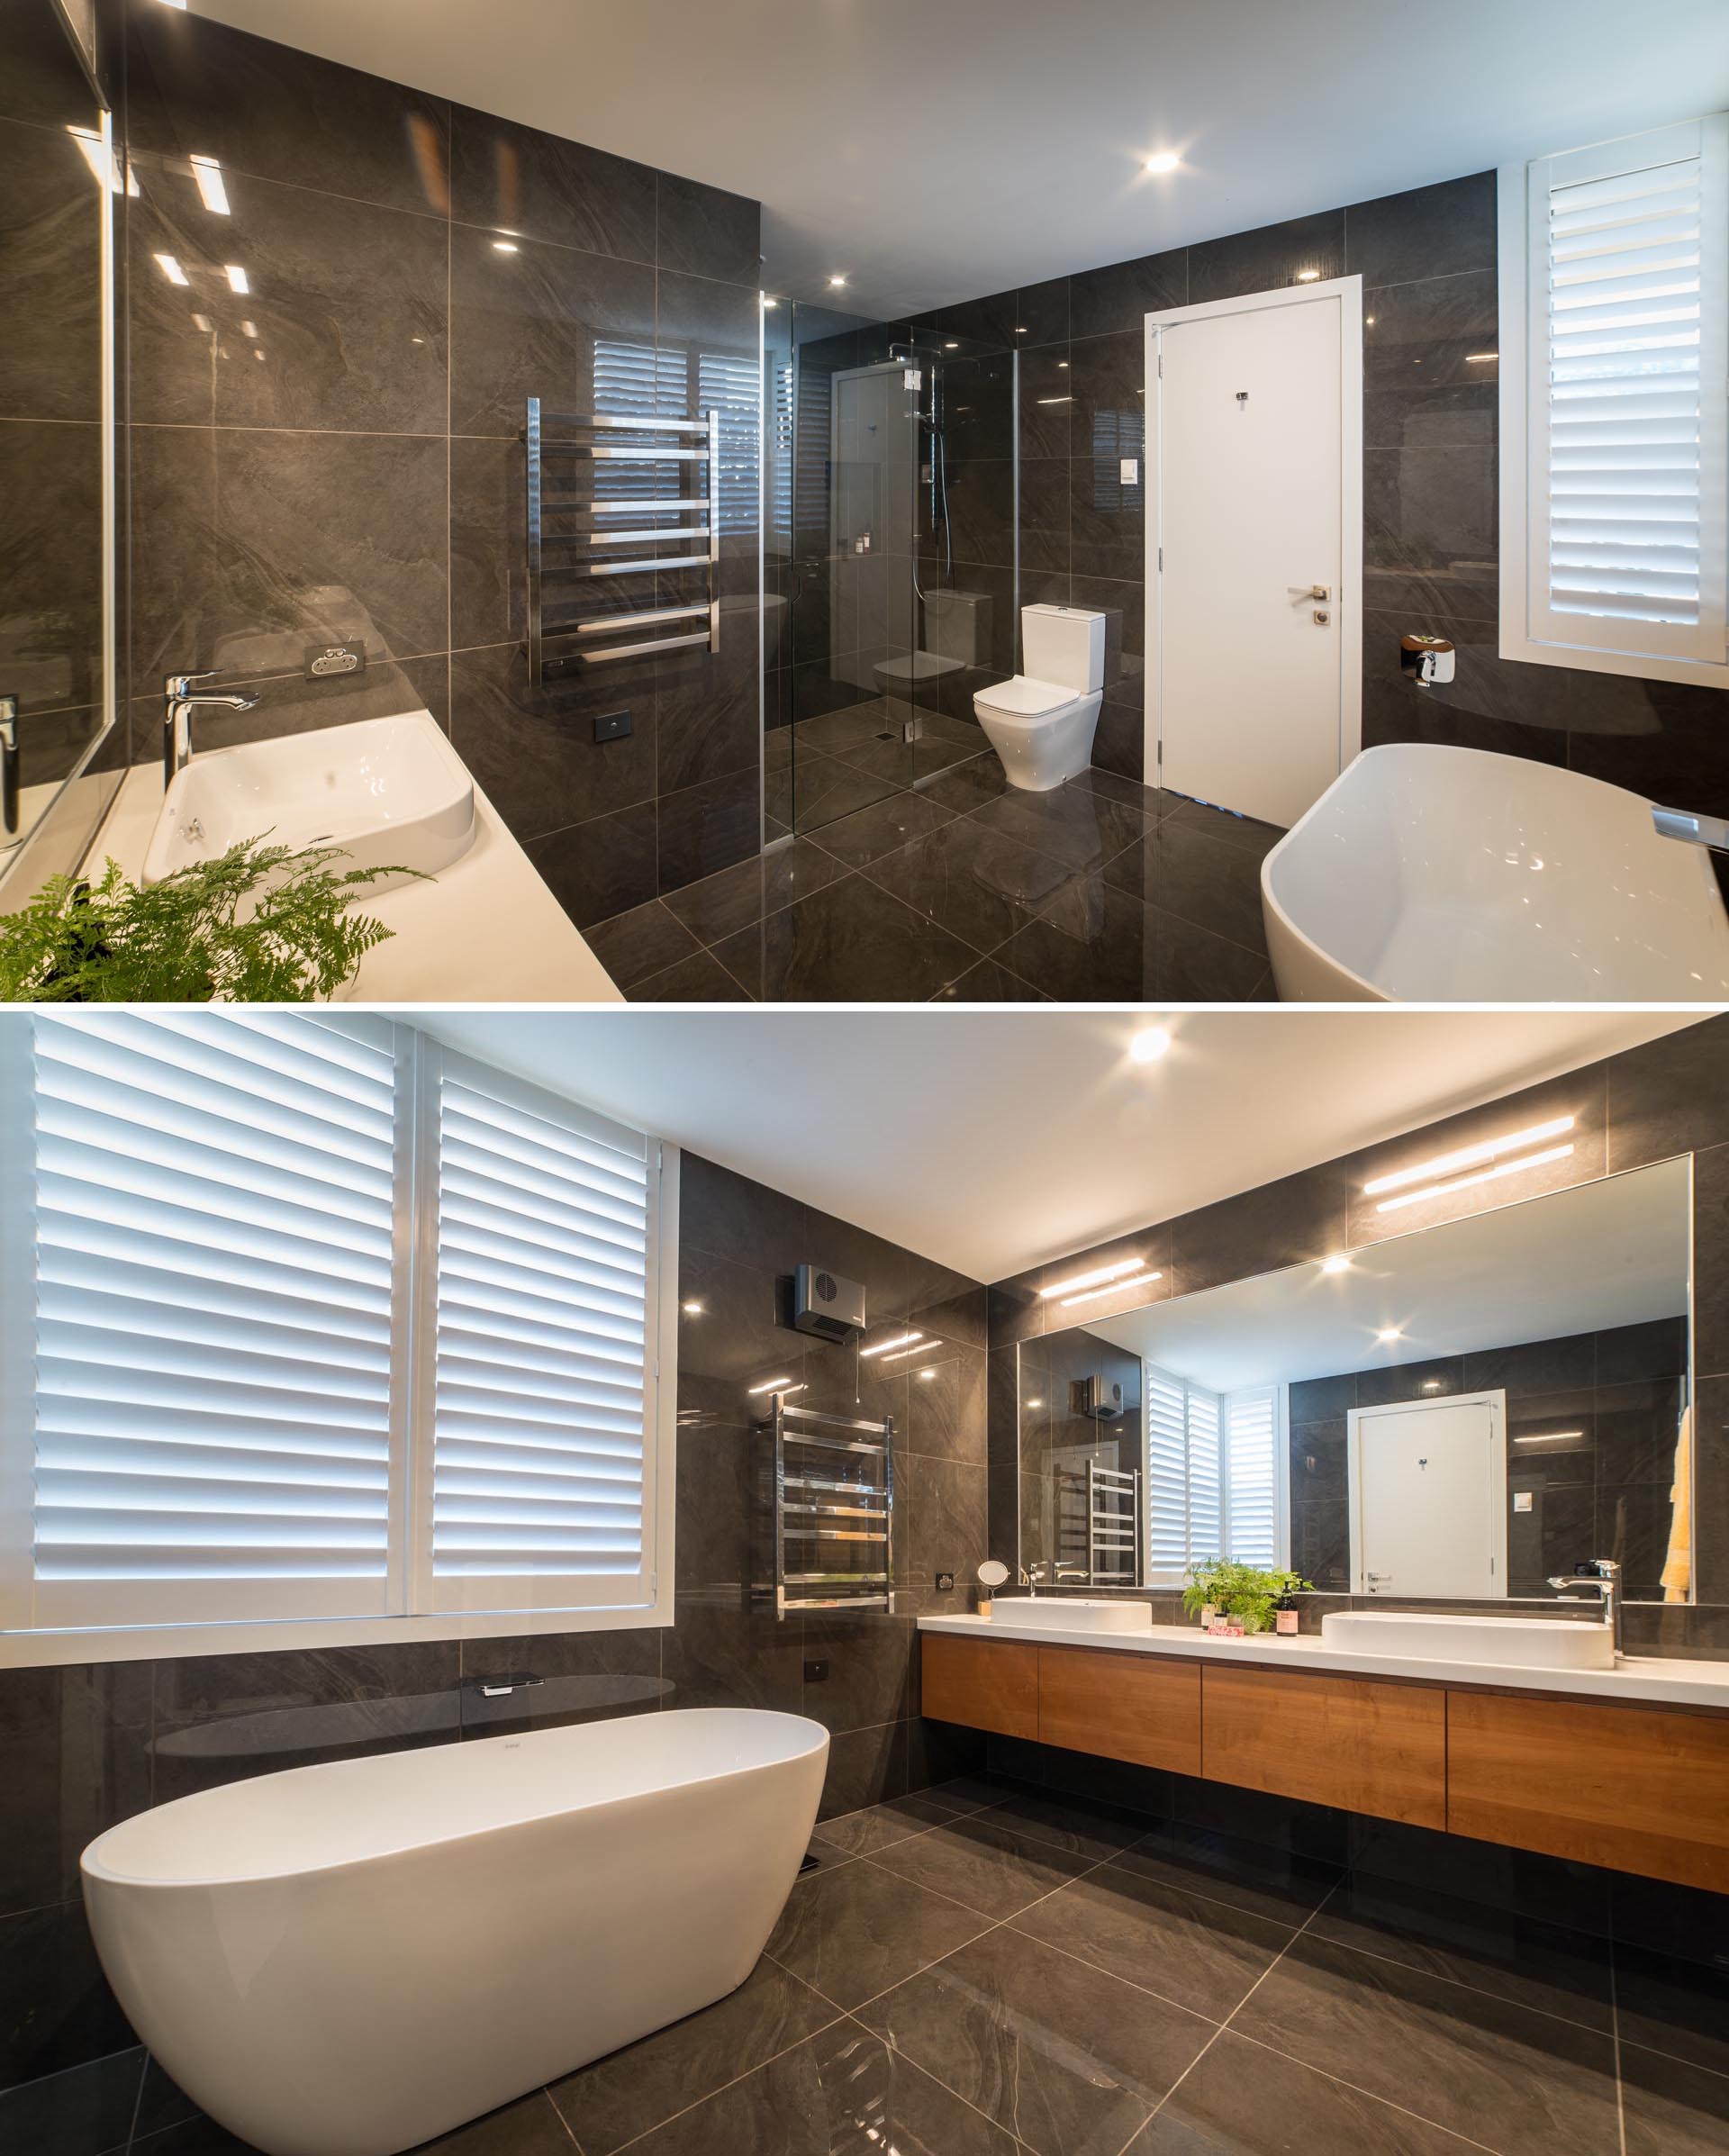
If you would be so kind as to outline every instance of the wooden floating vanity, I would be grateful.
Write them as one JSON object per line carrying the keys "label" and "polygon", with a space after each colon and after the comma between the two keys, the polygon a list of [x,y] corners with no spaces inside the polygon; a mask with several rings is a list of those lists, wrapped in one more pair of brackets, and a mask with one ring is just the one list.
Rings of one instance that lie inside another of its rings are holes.
{"label": "wooden floating vanity", "polygon": [[975,1620],[937,1620],[955,1629],[922,1628],[922,1713],[939,1720],[1729,1893],[1729,1708],[1630,1703],[1571,1696],[1563,1672],[1544,1690],[1441,1680],[1318,1672],[1245,1659],[1112,1644],[1078,1646],[990,1632]]}

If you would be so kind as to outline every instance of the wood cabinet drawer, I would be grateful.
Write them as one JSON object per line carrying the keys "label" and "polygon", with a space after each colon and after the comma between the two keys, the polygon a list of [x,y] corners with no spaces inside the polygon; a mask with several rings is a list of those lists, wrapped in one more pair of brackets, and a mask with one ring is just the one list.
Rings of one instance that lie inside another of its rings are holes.
{"label": "wood cabinet drawer", "polygon": [[1438,1829],[1446,1825],[1446,1705],[1444,1691],[1362,1679],[1208,1666],[1202,1671],[1202,1771],[1207,1778]]}
{"label": "wood cabinet drawer", "polygon": [[973,1640],[955,1634],[921,1634],[921,1711],[925,1716],[1005,1735],[1036,1740],[1038,1735],[1038,1646],[1029,1642]]}
{"label": "wood cabinet drawer", "polygon": [[1729,1893],[1729,1718],[1543,1699],[1453,1692],[1448,1695],[1448,1825],[1454,1833]]}
{"label": "wood cabinet drawer", "polygon": [[1200,1772],[1201,1672],[1198,1663],[1134,1653],[1062,1646],[1039,1648],[1039,1735],[1044,1743],[1194,1776]]}

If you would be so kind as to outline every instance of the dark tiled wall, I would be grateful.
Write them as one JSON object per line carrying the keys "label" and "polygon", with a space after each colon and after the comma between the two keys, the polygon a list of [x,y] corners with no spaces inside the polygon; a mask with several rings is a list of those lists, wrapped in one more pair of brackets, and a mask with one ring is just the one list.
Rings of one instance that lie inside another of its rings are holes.
{"label": "dark tiled wall", "polygon": [[[1498,657],[1498,367],[1471,358],[1498,349],[1496,175],[1488,172],[1072,276],[938,312],[944,332],[1005,335],[1021,349],[1023,601],[1053,600],[1122,612],[1123,659],[1109,675],[1093,762],[1135,780],[1154,778],[1142,768],[1145,491],[1119,485],[1118,457],[1144,455],[1143,317],[1146,313],[1294,284],[1301,272],[1362,276],[1364,320],[1363,746],[1415,739],[1455,743],[1552,762],[1703,812],[1729,812],[1729,757],[1719,690],[1507,661]],[[1459,649],[1457,681],[1445,690],[1419,690],[1400,674],[1399,640],[1411,630],[1452,637]]]}
{"label": "dark tiled wall", "polygon": [[[1507,1194],[1484,1185],[1400,1214],[1396,1224],[1378,1218],[1362,1189],[1366,1181],[1519,1125],[1568,1111],[1578,1117],[1573,1156],[1519,1179],[1521,1198],[1691,1152],[1694,1159],[1694,1287],[1695,1606],[1653,1608],[1639,1619],[1642,1643],[1681,1653],[1729,1644],[1729,1016],[1718,1016],[1499,1101],[994,1283],[990,1291],[990,1433],[991,1542],[995,1554],[1012,1554],[1018,1388],[1026,1388],[1018,1345],[1044,1337],[1046,1308],[1038,1290],[1078,1268],[1132,1255],[1160,1269],[1157,1298],[1183,1294],[1495,1208]],[[1147,1300],[1135,1291],[1121,1308]]]}
{"label": "dark tiled wall", "polygon": [[[1289,1442],[1292,1566],[1324,1592],[1347,1592],[1350,1583],[1346,1418],[1350,1410],[1503,1389],[1507,1398],[1509,1595],[1548,1595],[1546,1581],[1593,1555],[1612,1556],[1622,1563],[1625,1592],[1643,1601],[1659,1601],[1670,1525],[1674,1457],[1688,1370],[1687,1321],[1679,1317],[1603,1331],[1304,1381],[1290,1387]],[[1518,1451],[1519,1437],[1578,1429],[1578,1440],[1563,1447]],[[1515,1490],[1530,1494],[1529,1511],[1510,1509]]]}
{"label": "dark tiled wall", "polygon": [[[146,0],[131,0],[127,129],[140,190],[129,222],[133,756],[158,753],[162,676],[201,667],[261,693],[256,712],[200,722],[206,746],[422,705],[433,713],[574,919],[584,926],[755,854],[760,843],[756,515],[724,540],[722,648],[578,670],[537,693],[525,681],[521,415],[530,393],[563,410],[592,411],[597,344],[634,347],[662,416],[691,416],[704,356],[756,367],[759,204],[717,189],[431,97]],[[707,598],[706,570],[579,592],[584,613]],[[312,684],[301,672],[308,647],[364,642],[365,676]],[[231,213],[205,208],[187,160],[220,158]],[[629,736],[596,744],[593,720],[628,710]],[[755,492],[755,421],[730,448]],[[191,283],[170,284],[154,258],[166,252]],[[229,289],[228,263],[247,270],[247,294]]]}
{"label": "dark tiled wall", "polygon": [[[935,1592],[938,1569],[968,1582],[985,1548],[985,1290],[976,1282],[687,1153],[682,1175],[680,1300],[702,1308],[680,1320],[675,1620],[672,1628],[229,1655],[0,1672],[0,2150],[29,2156],[103,2156],[191,2115],[191,2106],[143,2054],[100,1974],[78,1898],[78,1855],[90,1838],[140,1808],[262,1771],[530,1727],[683,1707],[759,1707],[810,1714],[832,1733],[823,1816],[846,1811],[976,1767],[979,1739],[918,1717],[915,1617],[921,1608],[965,1608],[968,1595]],[[809,1405],[896,1419],[895,1610],[776,1620],[755,1605],[750,1588],[765,1553],[757,1481],[763,1454],[749,1387],[774,1374],[807,1385]],[[786,1327],[788,1274],[807,1256],[867,1282],[874,1331],[919,1329],[930,1344],[914,1368],[858,1384],[853,1355]],[[527,1670],[544,1682],[507,1700],[482,1700],[474,1681],[487,1672]],[[807,1682],[807,1662],[826,1662],[826,1679]]]}
{"label": "dark tiled wall", "polygon": [[[1141,1367],[1136,1357],[1079,1327],[1025,1344],[1018,1365],[1019,1395],[1018,1563],[1087,1563],[1085,1535],[1068,1517],[1056,1455],[1071,1475],[1085,1454],[1104,1468],[1132,1470],[1141,1465]],[[1122,1422],[1100,1421],[1073,1412],[1072,1386],[1091,1378],[1124,1389]],[[992,1554],[1013,1566],[1018,1562],[1014,1541],[1000,1548],[993,1535]]]}

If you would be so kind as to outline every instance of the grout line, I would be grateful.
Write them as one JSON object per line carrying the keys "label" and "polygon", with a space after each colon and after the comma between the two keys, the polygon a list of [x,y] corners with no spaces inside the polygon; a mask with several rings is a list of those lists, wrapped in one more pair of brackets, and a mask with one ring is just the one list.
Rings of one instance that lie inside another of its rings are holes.
{"label": "grout line", "polygon": [[[822,2023],[819,2026],[740,2073],[733,2076],[715,2088],[656,2123],[618,2147],[613,2152],[613,2156],[622,2156],[622,2151],[636,2145],[651,2134],[657,2132],[676,2119],[687,2115],[722,2093],[764,2070],[777,2061],[836,2025],[837,2022],[851,2018],[846,2011],[806,1982],[807,1988],[833,2009],[832,2018]],[[774,1965],[791,1977],[795,1973],[784,1969],[784,1965],[776,1961]],[[795,1981],[805,1982],[802,1979],[794,1977]],[[566,2132],[570,2131],[566,2124]]]}
{"label": "grout line", "polygon": [[1231,2031],[1236,2037],[1335,2084],[1426,2125],[1457,2142],[1461,2147],[1484,2150],[1487,2156],[1507,2156],[1507,2152],[1457,2132],[1392,2098],[1386,2097],[1332,2072],[1243,2030]]}
{"label": "grout line", "polygon": [[1304,1934],[1337,1889],[1335,1885],[1321,1900],[1255,1980],[1216,2029],[1214,2034],[1155,2106],[1152,2115],[1156,2117],[1226,2031],[1244,2007]]}
{"label": "grout line", "polygon": [[858,2021],[855,2014],[846,2017],[855,2022],[865,2036],[884,2047],[893,2059],[901,2061],[916,2074],[927,2079],[982,2119],[998,2133],[1005,2134],[1018,2151],[1027,2151],[1027,2156],[1034,2156],[1031,2147],[1014,2130],[1003,2127],[1000,2122],[936,2074],[894,2045],[888,2038]]}
{"label": "grout line", "polygon": [[1627,2156],[1625,2113],[1619,2016],[1617,1976],[1614,1943],[1610,1942],[1609,1960],[1612,2057],[1619,2156]]}

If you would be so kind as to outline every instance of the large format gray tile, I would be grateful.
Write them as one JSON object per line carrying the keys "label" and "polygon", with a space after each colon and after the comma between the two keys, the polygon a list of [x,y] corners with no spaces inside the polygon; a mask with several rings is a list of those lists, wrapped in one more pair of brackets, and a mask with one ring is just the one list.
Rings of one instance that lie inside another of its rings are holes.
{"label": "large format gray tile", "polygon": [[855,1812],[824,1819],[818,1829],[819,1837],[832,1849],[851,1856],[873,1854],[926,1832],[956,1816],[954,1813],[921,1794],[903,1797]]}
{"label": "large format gray tile", "polygon": [[1625,2133],[1625,2156],[1729,2156],[1729,2078],[1624,2043],[1620,2054]]}
{"label": "large format gray tile", "polygon": [[1250,2025],[1253,2034],[1298,2059],[1511,2156],[1614,2156],[1619,2143],[1612,2036],[1310,1935],[1299,1939],[1256,1990]]}
{"label": "large format gray tile", "polygon": [[1353,1878],[1335,1894],[1310,1926],[1310,1937],[1328,1939],[1603,2031],[1612,2026],[1610,1965],[1607,1943],[1492,1907],[1367,1878]]}
{"label": "large format gray tile", "polygon": [[1278,1923],[1297,1924],[1324,1902],[1341,1877],[1338,1866],[1314,1861],[1278,1847],[1176,1822],[1162,1822],[1118,1860],[1123,1868],[1140,1877],[1217,1900]]}
{"label": "large format gray tile", "polygon": [[796,1882],[767,1948],[776,1961],[839,2006],[858,2006],[989,1929],[990,1918],[884,1870],[873,1860],[859,1862]]}
{"label": "large format gray tile", "polygon": [[981,954],[990,954],[1035,918],[1073,873],[1061,861],[986,827],[980,817],[951,820],[900,849],[871,862],[864,874],[922,916],[970,944]]}
{"label": "large format gray tile", "polygon": [[901,2151],[902,2156],[1016,2156],[1016,2141],[854,2020],[840,2021],[658,2128],[635,2145],[638,2156],[850,2156],[850,2151]]}
{"label": "large format gray tile", "polygon": [[953,1820],[923,1835],[881,1852],[876,1861],[902,1878],[915,1881],[999,1921],[1016,1915],[1089,1868],[1095,1861],[1000,1823],[1000,1813],[994,1811],[981,1817]]}
{"label": "large format gray tile", "polygon": [[1221,2034],[1122,2156],[1298,2156],[1305,2151],[1318,2156],[1465,2156],[1484,2145],[1476,2139],[1466,2141],[1340,2080],[1329,2078],[1227,2030]]}
{"label": "large format gray tile", "polygon": [[451,213],[457,222],[647,264],[654,262],[656,174],[653,168],[572,140],[457,104],[450,112]]}
{"label": "large format gray tile", "polygon": [[[0,262],[4,262],[9,328],[0,357],[0,415],[41,421],[95,421],[101,411],[99,296],[101,234],[95,196],[78,142],[68,134],[0,120]],[[8,60],[13,61],[19,24],[15,9],[7,15]]]}
{"label": "large format gray tile", "polygon": [[777,1964],[765,1957],[739,1988],[714,2004],[600,2060],[552,2085],[548,2093],[585,2156],[612,2156],[611,2152],[836,2020],[837,2010]]}
{"label": "large format gray tile", "polygon": [[1215,2025],[1177,2006],[1127,1988],[1101,1971],[1051,1949],[996,1935],[973,1943],[863,2008],[859,2016],[891,2043],[1042,2156],[1115,2156],[1212,2037]]}
{"label": "large format gray tile", "polygon": [[1615,1950],[1616,2005],[1621,2040],[1729,2076],[1729,1970],[1618,1943]]}
{"label": "large format gray tile", "polygon": [[1295,1929],[1110,1865],[1075,1881],[1013,1920],[1014,1927],[1089,1961],[1121,1980],[1149,1989],[1218,2021],[1230,2014],[1290,1941]]}
{"label": "large format gray tile", "polygon": [[901,1001],[923,1000],[970,969],[978,953],[858,874],[836,882],[715,946],[715,956],[752,995],[763,1000],[828,1001]]}

